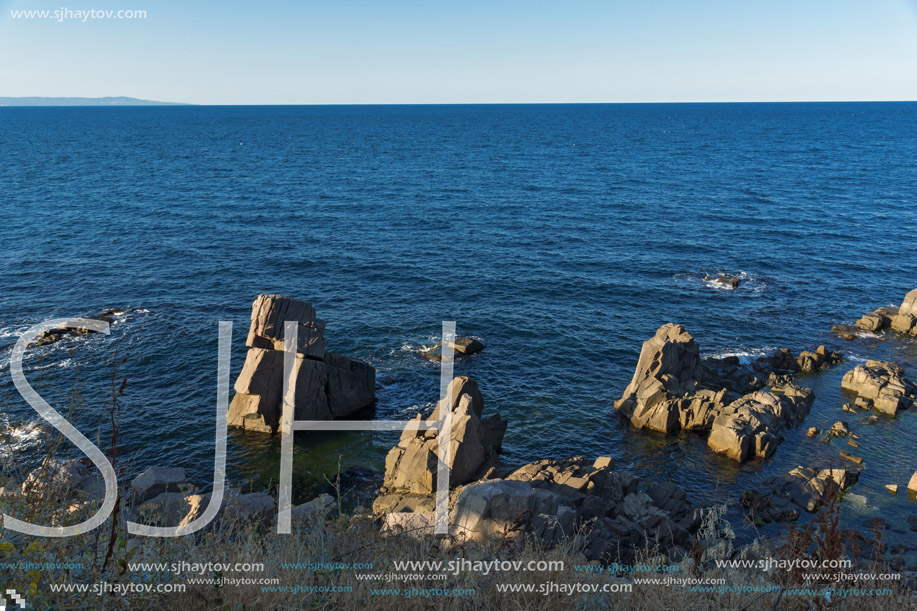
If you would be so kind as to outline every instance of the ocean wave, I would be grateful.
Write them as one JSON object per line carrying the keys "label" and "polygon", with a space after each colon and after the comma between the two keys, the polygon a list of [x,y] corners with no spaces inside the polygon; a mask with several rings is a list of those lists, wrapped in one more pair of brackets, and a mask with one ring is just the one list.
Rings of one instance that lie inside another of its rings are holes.
{"label": "ocean wave", "polygon": [[15,424],[11,424],[5,414],[0,414],[0,428],[2,428],[2,432],[3,441],[0,445],[0,456],[9,456],[37,446],[40,444],[42,434],[44,430],[43,426],[37,421]]}
{"label": "ocean wave", "polygon": [[707,353],[702,353],[702,357],[706,359],[721,359],[731,357],[737,357],[742,365],[748,365],[758,358],[771,355],[778,349],[775,345],[758,348],[726,348]]}

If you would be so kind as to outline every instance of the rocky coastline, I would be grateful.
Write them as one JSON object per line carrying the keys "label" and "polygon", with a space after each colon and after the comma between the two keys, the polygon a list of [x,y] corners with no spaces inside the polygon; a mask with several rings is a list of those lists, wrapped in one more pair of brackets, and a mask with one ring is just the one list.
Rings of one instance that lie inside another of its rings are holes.
{"label": "rocky coastline", "polygon": [[[585,557],[602,562],[632,561],[641,549],[650,548],[676,562],[726,544],[724,539],[700,534],[708,517],[715,514],[714,507],[692,503],[683,489],[671,481],[643,482],[631,473],[617,470],[613,457],[549,457],[526,464],[507,464],[501,459],[503,440],[510,424],[497,412],[488,413],[482,391],[471,376],[454,377],[448,394],[425,420],[428,425],[451,412],[448,546],[497,539],[513,543],[534,542],[547,548],[575,535],[582,537]],[[804,422],[816,397],[804,381],[844,362],[843,355],[821,346],[795,354],[786,348],[747,362],[734,357],[703,358],[696,340],[682,325],[667,322],[642,346],[633,377],[613,409],[633,427],[667,435],[685,431],[705,437],[710,451],[740,463],[765,460],[776,453],[788,432]],[[282,321],[295,320],[298,325],[294,372],[296,419],[329,419],[350,415],[374,402],[375,372],[367,363],[325,351],[324,324],[309,302],[265,294],[254,300],[245,363],[236,382],[228,417],[229,425],[264,433],[275,433],[279,424],[284,350]],[[415,536],[433,534],[440,436],[436,430],[408,428],[387,454],[382,482],[372,503],[371,515],[382,533]],[[735,498],[752,522],[790,521],[819,510],[830,498],[853,487],[863,471],[855,456],[842,450],[837,466],[800,465]],[[124,495],[121,519],[177,527],[197,518],[210,499],[186,479],[184,469],[152,466],[135,477]],[[917,387],[894,362],[869,361],[851,368],[843,377],[842,388],[852,399],[844,411],[869,410],[892,416],[915,406]],[[21,483],[7,481],[0,494],[7,497],[40,492],[48,500],[65,500],[73,507],[100,501],[104,490],[100,476],[86,460],[51,461],[32,471]],[[270,530],[277,523],[274,495],[266,491],[244,492],[230,486],[212,529],[242,521]],[[917,288],[893,312],[886,308],[863,316],[856,329],[917,335]],[[341,500],[325,494],[293,508],[293,523],[328,519]],[[848,423],[839,420],[824,435],[847,438],[854,449],[858,438]],[[454,344],[458,354],[474,355],[484,347],[472,339]],[[917,471],[906,485],[909,494],[917,495]],[[820,432],[812,426],[808,435],[815,438]],[[885,486],[897,494],[898,483]]]}

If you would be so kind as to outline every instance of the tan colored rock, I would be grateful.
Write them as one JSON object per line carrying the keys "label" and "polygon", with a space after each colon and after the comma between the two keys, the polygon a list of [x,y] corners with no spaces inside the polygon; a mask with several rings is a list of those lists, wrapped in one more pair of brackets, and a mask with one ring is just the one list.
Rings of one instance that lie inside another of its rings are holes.
{"label": "tan colored rock", "polygon": [[908,490],[917,493],[917,471],[915,471],[915,472],[912,476],[908,484]]}
{"label": "tan colored rock", "polygon": [[659,328],[653,338],[644,342],[635,372],[621,399],[615,402],[615,409],[627,417],[634,426],[669,433],[682,428],[702,428],[711,422],[725,395],[710,391],[700,396],[694,396],[706,373],[695,341],[682,325],[668,323]]}
{"label": "tan colored rock", "polygon": [[252,309],[251,324],[246,345],[252,348],[262,348],[282,351],[284,347],[284,324],[288,321],[298,322],[298,342],[295,352],[314,357],[320,360],[324,357],[324,321],[317,319],[315,310],[309,302],[289,298],[274,294],[261,294],[255,299]]}
{"label": "tan colored rock", "polygon": [[[483,409],[483,399],[475,381],[466,377],[456,377],[450,384],[450,393],[453,400],[452,411],[453,415],[447,464],[450,468],[450,488],[470,482],[497,462],[497,455],[507,425],[497,415],[486,420],[486,426],[480,417]],[[436,490],[439,443],[439,436],[435,431],[413,430],[405,428],[399,442],[387,455],[383,494],[401,493],[420,494],[431,494]],[[427,422],[432,423],[439,420],[447,405],[444,398],[439,403]]]}
{"label": "tan colored rock", "polygon": [[899,313],[898,308],[886,307],[882,307],[871,313],[865,315],[858,320],[855,324],[856,327],[866,332],[876,333],[890,326],[892,317]]}
{"label": "tan colored rock", "polygon": [[917,317],[913,314],[898,314],[892,318],[890,328],[898,332],[908,334],[914,333],[917,328]]}
{"label": "tan colored rock", "polygon": [[895,495],[897,494],[898,489],[898,485],[896,484],[886,484],[885,487],[888,491]]}
{"label": "tan colored rock", "polygon": [[259,432],[273,433],[278,429],[282,412],[283,366],[284,361],[283,340],[284,321],[299,322],[298,339],[293,369],[293,383],[295,388],[294,415],[297,420],[325,420],[345,416],[373,404],[375,389],[375,370],[366,363],[325,351],[323,338],[324,322],[316,318],[310,303],[276,295],[259,295],[253,305],[251,326],[247,343],[250,348],[241,372],[234,385],[236,393],[230,405],[228,417],[229,425]]}
{"label": "tan colored rock", "polygon": [[842,380],[842,388],[858,395],[856,403],[865,407],[870,407],[893,416],[899,409],[905,409],[911,405],[917,396],[917,387],[904,377],[902,368],[895,363],[870,360],[863,366],[858,366],[845,374]]}
{"label": "tan colored rock", "polygon": [[898,311],[898,314],[909,314],[917,317],[917,289],[913,289],[906,295]]}
{"label": "tan colored rock", "polygon": [[470,337],[459,337],[453,342],[449,342],[455,353],[462,356],[468,356],[480,352],[484,349],[484,345],[479,341]]}
{"label": "tan colored rock", "polygon": [[782,440],[784,429],[798,424],[808,413],[815,395],[810,389],[788,385],[768,392],[761,391],[747,395],[727,406],[714,420],[708,440],[708,445],[714,452],[726,455],[734,460],[741,462],[754,457],[765,458],[771,455]]}

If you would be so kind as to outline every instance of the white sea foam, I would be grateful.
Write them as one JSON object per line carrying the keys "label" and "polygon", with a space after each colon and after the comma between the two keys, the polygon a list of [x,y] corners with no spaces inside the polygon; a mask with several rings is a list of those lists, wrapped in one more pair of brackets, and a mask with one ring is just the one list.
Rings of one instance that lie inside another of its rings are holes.
{"label": "white sea foam", "polygon": [[712,352],[703,354],[703,358],[718,359],[732,357],[737,357],[742,365],[748,365],[758,358],[771,355],[778,349],[775,347],[762,347],[753,349],[743,348],[727,348]]}

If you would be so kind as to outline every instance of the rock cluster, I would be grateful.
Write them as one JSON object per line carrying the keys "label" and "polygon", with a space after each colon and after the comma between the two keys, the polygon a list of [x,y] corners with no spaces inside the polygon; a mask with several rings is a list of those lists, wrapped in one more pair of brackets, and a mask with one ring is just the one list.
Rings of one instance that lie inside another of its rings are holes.
{"label": "rock cluster", "polygon": [[[636,427],[671,433],[681,429],[704,433],[717,431],[708,445],[712,448],[737,460],[769,455],[782,438],[781,430],[796,424],[806,415],[814,397],[811,390],[797,386],[788,378],[789,374],[823,370],[841,361],[842,356],[821,346],[815,351],[803,351],[796,357],[786,348],[745,365],[736,356],[703,360],[693,337],[680,325],[669,323],[662,326],[651,339],[644,343],[634,376],[615,408]],[[771,392],[755,392],[770,384]]]}
{"label": "rock cluster", "polygon": [[253,302],[250,329],[246,343],[249,348],[245,362],[234,387],[236,393],[229,408],[229,426],[270,433],[278,429],[282,410],[282,401],[285,321],[294,321],[298,324],[296,354],[293,370],[294,400],[294,415],[297,420],[324,420],[345,416],[373,404],[375,399],[375,370],[366,363],[325,351],[324,331],[326,323],[319,319],[310,303],[281,296],[261,294]]}
{"label": "rock cluster", "polygon": [[842,388],[857,395],[856,404],[862,407],[875,409],[886,414],[893,415],[900,409],[906,409],[912,405],[917,398],[917,386],[905,377],[900,366],[895,363],[870,360],[864,365],[858,366],[846,373],[842,380]]}
{"label": "rock cluster", "polygon": [[864,331],[874,333],[890,328],[895,331],[906,334],[917,335],[917,288],[907,293],[900,307],[882,307],[861,317],[855,324],[855,328]]}
{"label": "rock cluster", "polygon": [[[615,471],[612,459],[605,457],[592,461],[579,457],[562,460],[544,460],[518,467],[500,465],[497,454],[507,424],[496,415],[481,419],[483,400],[473,379],[459,377],[453,381],[453,405],[438,404],[430,422],[449,407],[456,416],[450,447],[450,533],[457,542],[501,538],[518,541],[529,536],[548,546],[588,526],[586,555],[591,559],[633,559],[634,548],[658,543],[665,552],[684,554],[701,520],[689,505],[683,490],[667,482],[640,492],[637,477]],[[432,532],[435,506],[437,433],[406,430],[386,461],[385,481],[372,509],[382,516],[385,531]]]}
{"label": "rock cluster", "polygon": [[782,440],[784,429],[795,426],[807,415],[815,396],[811,389],[788,384],[780,387],[775,386],[770,392],[759,391],[745,396],[726,406],[714,420],[708,440],[708,445],[713,451],[741,462],[754,457],[765,458],[771,455]]}
{"label": "rock cluster", "polygon": [[787,474],[766,480],[759,488],[744,490],[740,497],[741,505],[749,511],[751,519],[760,518],[766,522],[794,520],[799,517],[800,511],[815,512],[823,503],[829,492],[847,489],[857,481],[860,473],[843,469],[815,469],[802,466],[798,466]]}
{"label": "rock cluster", "polygon": [[[77,327],[69,328],[64,325],[41,332],[32,343],[29,347],[47,345],[55,343],[67,336],[73,335],[75,336],[91,334],[97,332],[87,327]],[[99,320],[110,323],[114,322],[114,317],[120,311],[111,309],[104,311],[97,315],[89,317],[94,320]]]}

